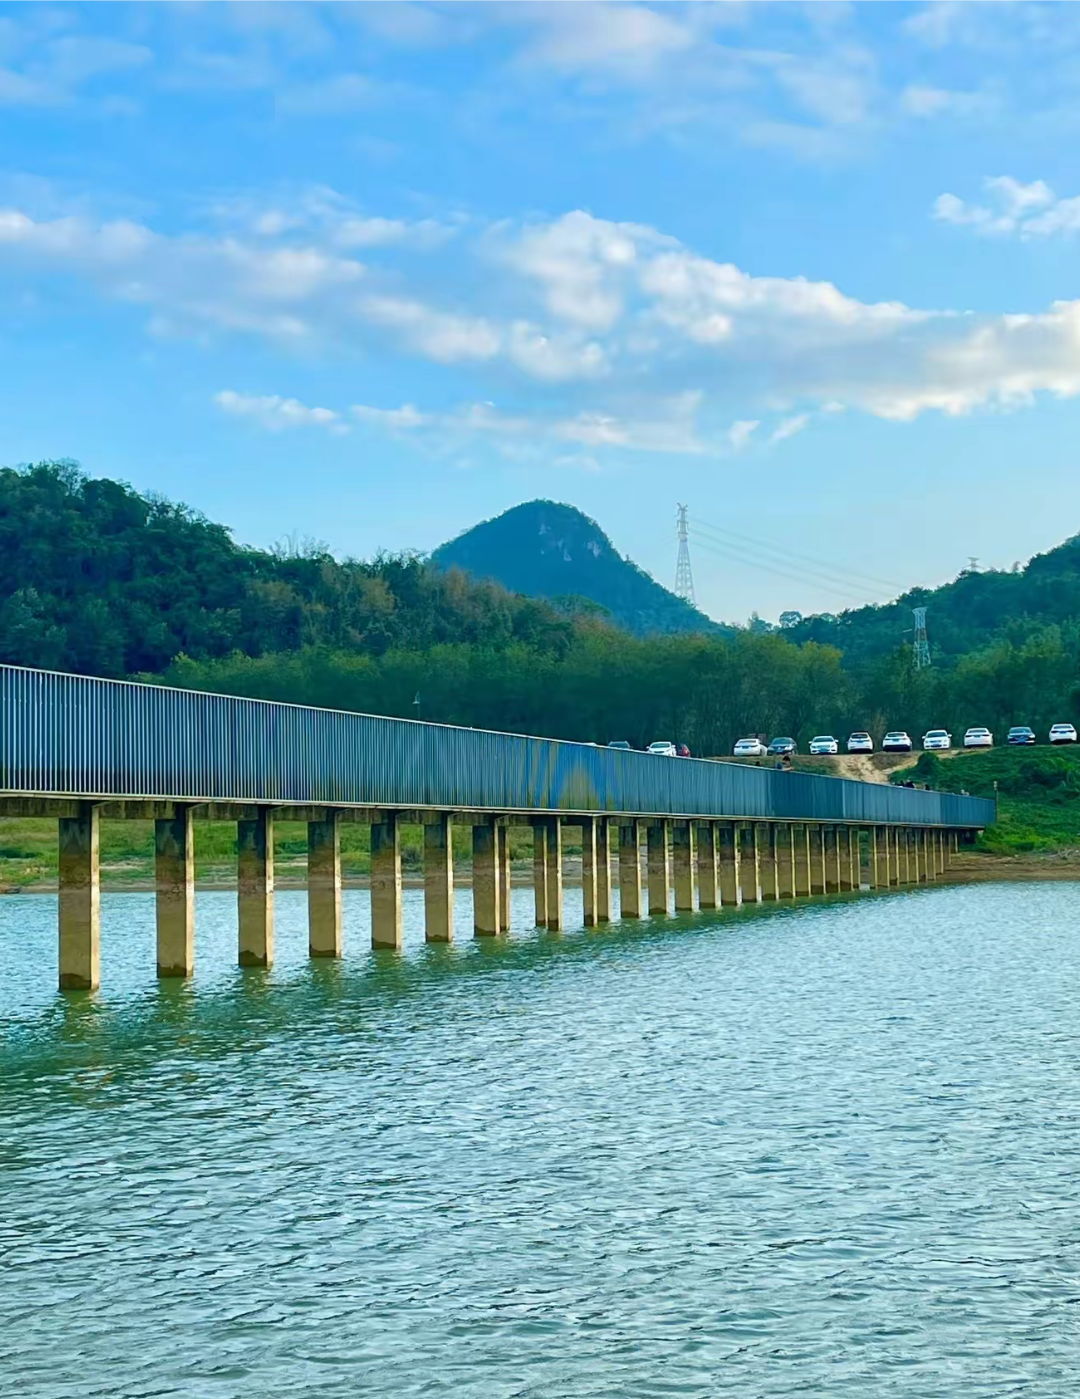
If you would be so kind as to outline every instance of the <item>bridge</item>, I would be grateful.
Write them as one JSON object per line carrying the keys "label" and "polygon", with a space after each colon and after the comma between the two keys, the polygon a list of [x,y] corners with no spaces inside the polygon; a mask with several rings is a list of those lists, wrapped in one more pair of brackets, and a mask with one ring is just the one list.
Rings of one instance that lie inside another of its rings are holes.
{"label": "bridge", "polygon": [[56,819],[59,845],[59,984],[62,989],[95,989],[100,981],[100,820],[153,819],[155,835],[157,970],[161,977],[188,976],[195,966],[194,820],[228,820],[237,828],[238,960],[242,966],[270,967],[274,952],[274,821],[307,822],[309,949],[313,958],[342,955],[340,832],[345,821],[371,826],[371,945],[396,950],[402,943],[401,829],[423,826],[425,931],[430,943],[454,938],[454,826],[471,827],[473,932],[491,938],[509,931],[509,826],[531,827],[536,925],[557,931],[563,924],[563,830],[581,827],[584,922],[593,927],[612,919],[615,896],[623,919],[697,909],[708,909],[930,882],[944,874],[952,853],[996,818],[993,801],[708,760],[674,759],[577,743],[99,679],[0,665],[0,816]]}

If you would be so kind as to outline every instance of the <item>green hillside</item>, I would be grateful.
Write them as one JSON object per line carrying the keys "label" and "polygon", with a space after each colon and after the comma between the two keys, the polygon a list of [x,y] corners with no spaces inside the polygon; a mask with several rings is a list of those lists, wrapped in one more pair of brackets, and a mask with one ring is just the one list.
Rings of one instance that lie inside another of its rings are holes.
{"label": "green hillside", "polygon": [[601,614],[636,635],[691,633],[714,633],[722,629],[704,614],[670,592],[631,561],[620,556],[598,524],[571,506],[537,499],[515,507],[464,532],[435,551],[431,561],[440,568],[459,567],[477,579],[493,579],[516,592],[580,606],[582,598],[600,609]]}

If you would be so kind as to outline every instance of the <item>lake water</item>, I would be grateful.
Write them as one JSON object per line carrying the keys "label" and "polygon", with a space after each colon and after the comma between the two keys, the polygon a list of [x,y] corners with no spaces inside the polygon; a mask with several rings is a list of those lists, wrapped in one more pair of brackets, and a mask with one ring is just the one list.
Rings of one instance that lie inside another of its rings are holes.
{"label": "lake water", "polygon": [[55,994],[54,899],[0,898],[0,1393],[25,1399],[174,1396],[190,1399],[412,1399],[650,1399],[655,1396],[979,1398],[1016,1395],[1072,1399],[1080,1368],[1080,884],[946,887],[549,935],[532,931],[530,892],[514,891],[515,936],[497,945],[423,948],[420,894],[408,893],[406,954],[370,956],[364,892],[346,894],[348,955],[339,966],[307,962],[303,893],[278,896],[278,962],[270,974],[235,970],[234,896],[198,897],[198,973],[190,986],[153,981],[153,900],[143,895],[105,895],[101,994],[64,999]]}

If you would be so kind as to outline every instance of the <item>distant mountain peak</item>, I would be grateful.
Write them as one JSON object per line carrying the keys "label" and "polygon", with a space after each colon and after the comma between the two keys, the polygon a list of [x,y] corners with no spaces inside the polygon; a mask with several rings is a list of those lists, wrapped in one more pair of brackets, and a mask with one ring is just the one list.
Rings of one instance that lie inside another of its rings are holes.
{"label": "distant mountain peak", "polygon": [[613,622],[638,635],[718,631],[717,623],[662,586],[633,562],[620,556],[598,523],[573,506],[542,498],[522,503],[467,530],[435,551],[431,560],[438,568],[459,568],[475,577],[496,580],[515,592],[548,599],[575,597],[585,598],[606,611]]}

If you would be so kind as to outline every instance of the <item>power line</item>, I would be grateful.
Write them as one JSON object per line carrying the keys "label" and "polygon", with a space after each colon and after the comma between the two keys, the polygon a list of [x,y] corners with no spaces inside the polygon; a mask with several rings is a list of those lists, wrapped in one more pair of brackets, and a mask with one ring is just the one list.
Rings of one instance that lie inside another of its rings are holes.
{"label": "power line", "polygon": [[696,607],[696,602],[688,544],[687,505],[677,504],[678,550],[674,591],[676,595]]}
{"label": "power line", "polygon": [[850,605],[865,605],[865,597],[852,591],[845,590],[816,578],[798,574],[769,561],[753,558],[739,552],[731,546],[725,546],[695,535],[695,541],[697,546],[728,560],[762,570],[793,581],[804,587],[813,587],[832,594],[841,598]]}
{"label": "power line", "polygon": [[815,556],[804,554],[777,543],[744,535],[723,527],[713,525],[694,517],[693,529],[707,531],[715,535],[726,536],[743,545],[763,550],[781,557],[782,561],[811,566],[818,571],[824,571],[844,581],[848,579],[859,579],[902,592],[906,590],[904,586],[892,580],[862,572],[847,565],[837,565]]}

